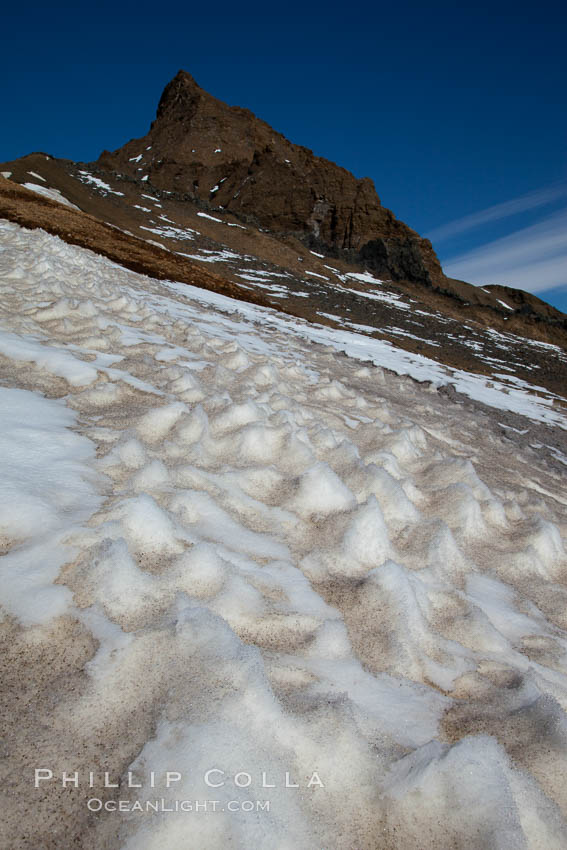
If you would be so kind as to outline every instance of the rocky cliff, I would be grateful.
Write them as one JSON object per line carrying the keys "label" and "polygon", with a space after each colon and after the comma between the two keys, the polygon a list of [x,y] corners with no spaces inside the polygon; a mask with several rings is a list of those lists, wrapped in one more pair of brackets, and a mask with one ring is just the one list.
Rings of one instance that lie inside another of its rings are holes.
{"label": "rocky cliff", "polygon": [[228,106],[201,89],[189,73],[181,70],[166,87],[159,102],[156,118],[146,136],[129,142],[113,153],[104,150],[96,164],[101,168],[145,180],[158,189],[173,192],[230,212],[275,234],[296,236],[311,248],[364,265],[383,278],[432,284],[442,277],[440,265],[429,241],[422,238],[382,206],[371,178],[358,179],[346,170],[289,141],[246,109]]}

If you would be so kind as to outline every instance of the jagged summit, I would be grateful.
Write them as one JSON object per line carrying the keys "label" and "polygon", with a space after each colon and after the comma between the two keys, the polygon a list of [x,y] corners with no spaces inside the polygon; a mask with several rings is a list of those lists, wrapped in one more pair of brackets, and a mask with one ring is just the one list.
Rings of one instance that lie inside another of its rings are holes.
{"label": "jagged summit", "polygon": [[156,117],[145,137],[131,141],[113,153],[104,150],[97,163],[101,168],[147,179],[155,188],[185,194],[194,199],[208,202],[278,234],[295,236],[311,247],[364,265],[383,277],[431,283],[442,277],[440,265],[429,241],[422,238],[382,206],[371,178],[358,179],[345,169],[288,140],[247,109],[229,106],[203,90],[188,72],[180,71],[165,88],[158,105]]}
{"label": "jagged summit", "polygon": [[251,111],[238,107],[232,107],[224,103],[202,89],[192,75],[184,70],[179,70],[175,77],[167,84],[163,91],[158,104],[156,115],[156,120],[165,120],[168,116],[174,120],[183,120],[189,117],[200,99],[216,105],[217,109],[222,107],[235,112],[246,112],[252,115]]}

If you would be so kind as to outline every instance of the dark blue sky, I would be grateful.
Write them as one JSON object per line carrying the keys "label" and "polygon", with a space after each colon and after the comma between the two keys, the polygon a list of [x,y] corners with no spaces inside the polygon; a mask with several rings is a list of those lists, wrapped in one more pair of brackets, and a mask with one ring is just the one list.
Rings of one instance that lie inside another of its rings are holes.
{"label": "dark blue sky", "polygon": [[5,11],[2,24],[3,130],[0,139],[0,161],[36,150],[87,161],[147,131],[163,87],[180,67],[190,71],[202,87],[228,103],[246,106],[291,139],[363,176],[373,177],[382,202],[423,235],[430,235],[448,271],[476,283],[503,282],[529,289],[567,311],[567,65],[565,4],[474,3],[468,9],[455,2],[361,3],[333,7],[322,3],[107,3],[16,4]]}

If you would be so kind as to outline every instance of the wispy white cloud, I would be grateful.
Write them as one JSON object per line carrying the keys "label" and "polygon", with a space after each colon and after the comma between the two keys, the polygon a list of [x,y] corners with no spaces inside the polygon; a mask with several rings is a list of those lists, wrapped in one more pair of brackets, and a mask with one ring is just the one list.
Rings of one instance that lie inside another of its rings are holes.
{"label": "wispy white cloud", "polygon": [[443,241],[488,223],[504,219],[519,213],[545,206],[567,196],[567,185],[547,187],[524,195],[519,197],[487,208],[438,227],[427,233],[426,237],[434,243]]}
{"label": "wispy white cloud", "polygon": [[480,285],[500,284],[535,292],[567,284],[567,209],[563,209],[537,223],[444,262],[446,275]]}

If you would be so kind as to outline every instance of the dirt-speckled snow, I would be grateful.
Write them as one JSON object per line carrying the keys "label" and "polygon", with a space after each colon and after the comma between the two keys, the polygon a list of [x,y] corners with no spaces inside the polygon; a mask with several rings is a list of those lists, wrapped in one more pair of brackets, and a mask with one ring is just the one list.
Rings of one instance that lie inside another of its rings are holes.
{"label": "dirt-speckled snow", "polygon": [[[319,327],[194,288],[151,280],[40,232],[0,223],[0,589],[5,742],[5,847],[70,848],[297,850],[560,848],[567,846],[567,560],[564,547],[567,499],[564,476],[537,451],[507,440],[483,410],[457,404],[435,390],[449,376],[435,363],[355,333]],[[562,427],[560,414],[521,386],[484,385],[481,377],[453,371],[449,377],[474,399]]]}

